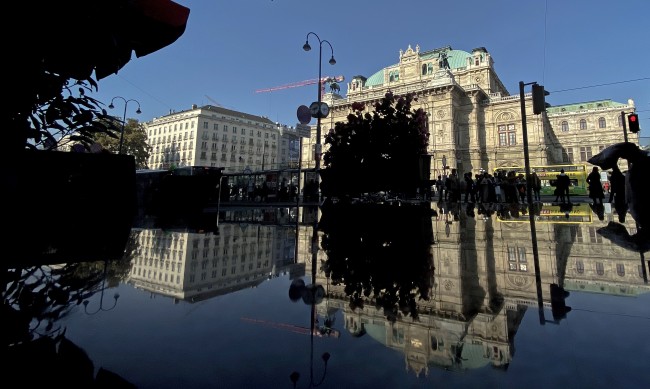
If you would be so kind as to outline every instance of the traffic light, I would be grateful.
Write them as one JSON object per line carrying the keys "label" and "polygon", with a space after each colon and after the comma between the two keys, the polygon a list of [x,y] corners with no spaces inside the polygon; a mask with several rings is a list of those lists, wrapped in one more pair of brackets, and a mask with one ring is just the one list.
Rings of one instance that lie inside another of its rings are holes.
{"label": "traffic light", "polygon": [[544,90],[544,88],[542,85],[534,84],[532,86],[533,109],[533,113],[537,115],[545,111],[549,104],[545,103],[545,96],[549,95],[550,93]]}
{"label": "traffic light", "polygon": [[634,133],[638,133],[640,130],[638,116],[637,114],[629,114],[628,119],[628,123],[630,132]]}
{"label": "traffic light", "polygon": [[550,287],[552,314],[555,321],[557,322],[566,317],[567,313],[573,309],[565,304],[565,299],[569,296],[569,292],[565,291],[563,288],[556,284],[551,284]]}

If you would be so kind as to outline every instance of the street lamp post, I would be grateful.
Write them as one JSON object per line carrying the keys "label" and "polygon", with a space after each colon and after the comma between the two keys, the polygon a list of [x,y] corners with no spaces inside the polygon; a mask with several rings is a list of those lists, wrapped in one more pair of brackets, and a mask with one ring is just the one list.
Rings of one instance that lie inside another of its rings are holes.
{"label": "street lamp post", "polygon": [[[326,40],[321,40],[317,34],[313,32],[309,32],[306,37],[306,42],[303,46],[304,51],[310,51],[311,47],[309,44],[309,36],[314,35],[319,43],[318,81],[318,95],[317,97],[318,107],[321,107],[322,99],[322,49],[323,43],[327,43],[329,45],[331,52],[331,57],[329,61],[329,65],[335,65],[336,61],[333,55],[333,48],[330,42]],[[315,159],[315,170],[317,183],[320,183],[320,175],[319,175],[321,154],[322,150],[321,139],[321,116],[320,112],[317,116],[316,142]]]}
{"label": "street lamp post", "polygon": [[135,102],[138,106],[136,113],[141,114],[140,104],[137,100],[133,99],[126,99],[120,96],[117,96],[112,99],[110,104],[108,108],[111,109],[115,108],[113,102],[117,99],[121,99],[124,103],[124,109],[119,145],[118,154],[122,154],[123,140],[125,127],[127,108],[129,102]]}
{"label": "street lamp post", "polygon": [[217,229],[219,226],[219,221],[220,207],[221,197],[223,192],[222,187],[222,180],[225,176],[222,174],[219,178],[218,191],[217,210],[217,218],[216,223]]}

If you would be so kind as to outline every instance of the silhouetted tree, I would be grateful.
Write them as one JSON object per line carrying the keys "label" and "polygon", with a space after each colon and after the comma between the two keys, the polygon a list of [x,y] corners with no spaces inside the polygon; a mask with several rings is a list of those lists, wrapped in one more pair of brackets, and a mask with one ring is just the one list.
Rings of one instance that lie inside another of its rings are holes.
{"label": "silhouetted tree", "polygon": [[[148,159],[152,148],[147,142],[147,134],[142,124],[137,119],[127,118],[124,130],[122,153],[134,156],[137,169],[143,169],[148,167]],[[93,139],[105,149],[114,153],[118,153],[119,147],[120,132],[105,132],[94,134]],[[121,129],[121,123],[118,122],[111,125],[111,127],[117,127]]]}
{"label": "silhouetted tree", "polygon": [[332,130],[325,136],[325,144],[329,146],[324,154],[324,170],[320,171],[323,178],[322,191],[325,196],[353,195],[358,193],[382,191],[414,192],[422,178],[420,172],[420,163],[422,156],[426,155],[429,136],[426,113],[421,109],[411,111],[411,104],[414,99],[413,95],[396,96],[389,92],[380,101],[374,104],[374,112],[364,112],[365,104],[355,102],[352,106],[353,112],[347,116],[347,122],[337,122]]}

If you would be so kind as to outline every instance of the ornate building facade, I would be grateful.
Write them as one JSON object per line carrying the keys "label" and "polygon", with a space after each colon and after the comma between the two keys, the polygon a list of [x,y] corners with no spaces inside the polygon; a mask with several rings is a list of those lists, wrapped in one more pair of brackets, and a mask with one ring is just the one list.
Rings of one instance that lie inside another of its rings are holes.
{"label": "ornate building facade", "polygon": [[[491,54],[482,46],[469,52],[453,49],[449,46],[427,51],[409,46],[406,50],[400,50],[397,63],[385,67],[368,77],[359,75],[351,78],[345,97],[331,91],[322,99],[330,105],[330,115],[321,121],[321,133],[323,137],[340,121],[345,121],[353,103],[364,102],[367,111],[373,111],[373,107],[389,90],[397,95],[412,93],[418,98],[412,109],[422,108],[427,113],[430,135],[428,153],[431,157],[431,178],[444,173],[443,163],[462,172],[485,170],[490,171],[499,167],[524,165],[521,106],[519,92],[511,96],[497,74]],[[609,100],[586,102],[552,107],[540,115],[533,114],[531,93],[525,93],[525,102],[529,152],[531,165],[540,165],[584,162],[606,146],[623,141],[622,112],[630,113],[635,111],[634,102],[620,103]],[[311,139],[303,141],[302,156],[303,166],[315,167],[314,153],[316,141],[314,130]],[[638,143],[638,134],[628,134],[629,141]]]}

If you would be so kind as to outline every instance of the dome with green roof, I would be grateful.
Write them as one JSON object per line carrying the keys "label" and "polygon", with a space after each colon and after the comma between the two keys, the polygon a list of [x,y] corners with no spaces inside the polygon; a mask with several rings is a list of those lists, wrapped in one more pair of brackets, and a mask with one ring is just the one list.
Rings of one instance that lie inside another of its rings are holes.
{"label": "dome with green roof", "polygon": [[[438,60],[444,52],[447,56],[447,61],[451,70],[456,70],[464,68],[467,66],[467,58],[471,58],[471,54],[462,50],[455,50],[448,46],[449,47],[423,52],[416,52],[422,62],[433,59]],[[371,75],[365,82],[365,87],[374,87],[384,85],[385,76],[388,72],[398,67],[400,63],[395,64],[391,65],[384,68]]]}

